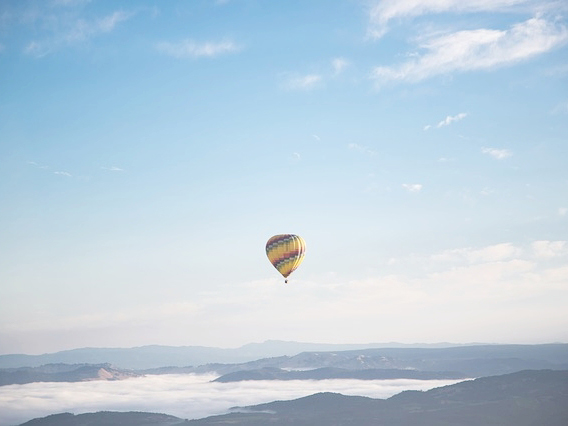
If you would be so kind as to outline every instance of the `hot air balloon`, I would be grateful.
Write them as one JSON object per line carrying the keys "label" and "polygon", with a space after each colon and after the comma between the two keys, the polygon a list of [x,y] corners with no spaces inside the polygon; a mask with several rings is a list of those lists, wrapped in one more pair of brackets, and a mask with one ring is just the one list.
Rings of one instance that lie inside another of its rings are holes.
{"label": "hot air balloon", "polygon": [[299,236],[291,234],[280,234],[270,238],[266,244],[266,253],[271,263],[282,275],[285,279],[285,283],[288,282],[287,277],[302,263],[305,253],[305,241]]}

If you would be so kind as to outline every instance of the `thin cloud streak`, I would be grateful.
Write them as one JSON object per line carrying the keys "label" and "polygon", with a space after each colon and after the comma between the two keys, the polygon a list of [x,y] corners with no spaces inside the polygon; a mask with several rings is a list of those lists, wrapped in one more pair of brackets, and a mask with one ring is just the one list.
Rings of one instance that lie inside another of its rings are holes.
{"label": "thin cloud streak", "polygon": [[500,149],[483,147],[481,151],[484,154],[490,155],[492,157],[496,159],[500,160],[511,157],[513,154],[510,150],[504,149]]}
{"label": "thin cloud streak", "polygon": [[308,75],[290,78],[287,83],[287,87],[292,90],[310,90],[314,88],[322,81],[322,76],[315,74],[310,74]]}
{"label": "thin cloud streak", "polygon": [[77,21],[73,29],[66,35],[65,40],[71,44],[84,41],[99,34],[108,33],[114,30],[119,23],[127,20],[132,14],[121,11],[116,11],[112,14],[92,22],[81,20]]}
{"label": "thin cloud streak", "polygon": [[279,400],[289,400],[325,391],[336,392],[348,395],[359,395],[377,398],[386,398],[406,390],[426,390],[459,382],[455,380],[387,380],[257,381],[248,381],[236,383],[217,383],[211,382],[217,375],[151,375],[119,381],[97,381],[70,383],[34,383],[23,385],[0,386],[0,426],[18,424],[34,418],[60,412],[72,412],[76,414],[100,411],[144,411],[165,413],[188,419],[201,418],[213,415],[226,413],[231,407],[252,405]]}
{"label": "thin cloud streak", "polygon": [[408,191],[409,192],[418,192],[422,190],[423,185],[421,184],[402,184],[402,187]]}
{"label": "thin cloud streak", "polygon": [[548,241],[545,240],[541,241],[536,241],[532,243],[532,247],[534,254],[537,258],[552,258],[566,255],[568,253],[568,249],[565,241]]}
{"label": "thin cloud streak", "polygon": [[465,113],[460,113],[455,116],[448,116],[443,120],[438,123],[436,127],[439,128],[450,125],[453,122],[459,121],[466,117],[468,115]]}
{"label": "thin cloud streak", "polygon": [[[460,113],[454,116],[449,116],[449,115],[443,120],[438,123],[438,124],[434,127],[439,128],[450,125],[452,123],[461,120],[467,116],[467,113]],[[426,125],[423,129],[426,131],[433,127],[431,126],[433,125]]]}
{"label": "thin cloud streak", "polygon": [[335,75],[342,73],[349,64],[349,62],[343,58],[336,58],[332,60],[332,65],[334,72]]}
{"label": "thin cloud streak", "polygon": [[42,58],[48,55],[51,51],[50,47],[42,43],[36,41],[32,41],[28,43],[24,49],[24,54],[38,58]]}
{"label": "thin cloud streak", "polygon": [[371,76],[377,87],[396,81],[401,81],[415,83],[438,75],[442,75],[454,72],[463,72],[475,70],[484,70],[513,64],[554,49],[568,41],[568,30],[564,26],[536,17],[515,25],[509,29],[504,31],[488,29],[464,30],[429,39],[419,46],[425,53],[404,63],[397,66],[378,66],[372,71]]}
{"label": "thin cloud streak", "polygon": [[558,104],[552,109],[551,114],[568,114],[568,101],[565,101]]}
{"label": "thin cloud streak", "polygon": [[486,12],[505,10],[509,9],[513,6],[528,3],[530,0],[401,0],[383,0],[377,2],[370,8],[369,15],[369,27],[368,32],[369,36],[376,39],[381,37],[389,30],[388,25],[390,21],[400,18],[409,18],[427,14],[447,12],[459,13]]}
{"label": "thin cloud streak", "polygon": [[514,258],[515,257],[521,255],[522,250],[511,243],[503,243],[485,247],[480,249],[468,248],[449,250],[437,254],[432,256],[432,261],[453,261],[453,262],[466,260],[469,263],[494,262],[502,261]]}
{"label": "thin cloud streak", "polygon": [[67,28],[66,30],[58,32],[42,40],[33,40],[28,43],[22,53],[40,59],[57,50],[65,46],[72,46],[84,42],[100,35],[112,32],[119,24],[131,18],[135,13],[118,10],[104,17],[91,21],[80,19],[74,21],[68,22],[59,18],[55,18],[60,27]]}
{"label": "thin cloud streak", "polygon": [[350,150],[354,150],[371,156],[377,155],[375,151],[365,146],[360,145],[356,143],[350,143],[349,142],[348,147]]}
{"label": "thin cloud streak", "polygon": [[52,0],[52,5],[57,7],[61,6],[66,7],[73,7],[90,3],[92,1],[90,0]]}
{"label": "thin cloud streak", "polygon": [[165,42],[157,43],[155,46],[157,50],[165,54],[179,59],[190,58],[196,58],[207,57],[211,58],[226,54],[238,52],[241,48],[232,41],[228,40],[217,42],[208,42],[198,43],[189,39],[187,39],[177,43]]}

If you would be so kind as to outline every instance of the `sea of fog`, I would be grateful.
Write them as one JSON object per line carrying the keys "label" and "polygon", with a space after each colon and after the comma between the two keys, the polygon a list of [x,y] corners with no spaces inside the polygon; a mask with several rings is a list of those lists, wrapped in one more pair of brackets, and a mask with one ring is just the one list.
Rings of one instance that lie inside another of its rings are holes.
{"label": "sea of fog", "polygon": [[52,382],[18,385],[0,386],[0,426],[17,425],[34,418],[62,412],[80,413],[102,411],[141,411],[165,413],[185,419],[194,419],[225,413],[232,407],[252,405],[279,400],[288,400],[310,395],[319,392],[335,392],[347,395],[358,395],[376,398],[387,398],[405,390],[426,390],[459,382],[461,380],[410,380],[406,379],[386,380],[358,380],[346,379],[294,381],[248,381],[228,383],[216,383],[211,381],[218,376],[212,375],[175,374],[177,375],[150,375],[118,381],[94,381],[70,383],[58,383]]}

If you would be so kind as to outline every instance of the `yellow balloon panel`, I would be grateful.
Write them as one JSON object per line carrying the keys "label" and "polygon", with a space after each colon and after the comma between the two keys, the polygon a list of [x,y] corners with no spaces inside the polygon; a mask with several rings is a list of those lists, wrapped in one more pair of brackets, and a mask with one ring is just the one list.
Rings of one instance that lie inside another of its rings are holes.
{"label": "yellow balloon panel", "polygon": [[303,260],[305,253],[305,241],[299,236],[291,234],[281,234],[273,236],[269,239],[266,245],[266,252],[269,260],[276,269],[286,278],[300,265]]}

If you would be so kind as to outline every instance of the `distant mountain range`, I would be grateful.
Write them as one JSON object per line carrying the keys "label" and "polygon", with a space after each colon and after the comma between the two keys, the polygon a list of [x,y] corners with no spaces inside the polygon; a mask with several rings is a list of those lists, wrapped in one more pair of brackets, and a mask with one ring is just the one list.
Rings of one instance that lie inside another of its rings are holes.
{"label": "distant mountain range", "polygon": [[397,343],[359,344],[328,344],[306,343],[271,340],[261,343],[251,343],[238,348],[221,348],[197,346],[182,346],[178,347],[154,345],[130,348],[83,348],[38,355],[12,354],[0,355],[0,368],[36,367],[47,364],[63,363],[70,364],[94,364],[109,363],[116,367],[140,370],[156,368],[167,366],[177,367],[198,366],[209,363],[242,363],[263,358],[294,355],[304,352],[356,350],[374,348],[412,348],[416,347],[427,348],[440,348],[458,346],[450,343],[424,344],[415,344],[409,345]]}
{"label": "distant mountain range", "polygon": [[[214,373],[219,375],[218,381],[231,382],[245,380],[315,380],[337,378],[353,378],[369,380],[400,378],[419,379],[454,379],[479,377],[509,373],[528,369],[535,370],[546,369],[561,370],[568,369],[568,344],[546,344],[542,345],[486,345],[433,348],[379,348],[338,351],[317,351],[258,359],[242,363],[207,363],[202,365],[181,367],[165,365],[157,368],[139,369],[132,367],[117,367],[112,361],[115,350],[101,349],[86,349],[39,356],[33,359],[23,355],[3,355],[4,359],[14,363],[17,357],[21,357],[20,362],[36,361],[47,359],[97,359],[107,356],[103,363],[46,364],[38,367],[0,368],[0,385],[41,381],[76,381],[101,379],[118,380],[138,375],[153,374],[197,374]],[[121,350],[122,365],[146,365],[153,363],[170,361],[172,357],[181,357],[187,348],[146,347]],[[150,348],[160,348],[157,352],[146,352]],[[82,354],[74,358],[70,354]]]}
{"label": "distant mountain range", "polygon": [[[344,351],[318,352],[303,352],[298,355],[267,358],[240,364],[207,364],[193,369],[197,374],[214,371],[221,375],[227,375],[231,373],[239,373],[242,377],[246,377],[245,371],[253,372],[259,375],[266,375],[267,369],[278,369],[291,371],[312,370],[323,368],[334,368],[348,370],[389,370],[430,372],[438,374],[451,375],[455,378],[470,377],[470,378],[509,373],[529,369],[568,369],[568,344],[546,344],[544,345],[485,345],[442,348],[380,348]],[[174,373],[175,368],[168,371]]]}
{"label": "distant mountain range", "polygon": [[143,413],[121,413],[105,412],[74,415],[65,413],[32,420],[20,426],[182,426],[213,426],[217,425],[248,426],[270,425],[275,426],[293,425],[300,426],[353,426],[381,425],[398,426],[409,425],[434,426],[564,426],[568,423],[568,371],[538,370],[528,370],[505,375],[486,377],[425,391],[406,391],[385,400],[331,393],[320,393],[290,401],[280,401],[240,408],[235,407],[232,413],[189,421],[161,414]]}

